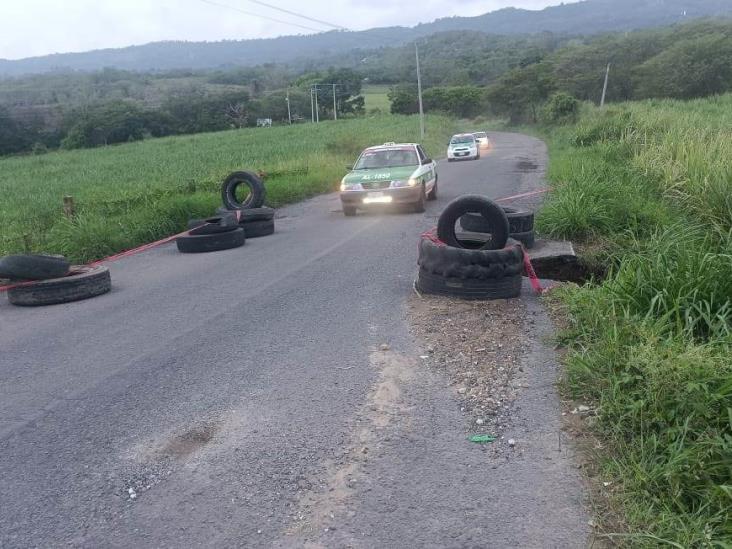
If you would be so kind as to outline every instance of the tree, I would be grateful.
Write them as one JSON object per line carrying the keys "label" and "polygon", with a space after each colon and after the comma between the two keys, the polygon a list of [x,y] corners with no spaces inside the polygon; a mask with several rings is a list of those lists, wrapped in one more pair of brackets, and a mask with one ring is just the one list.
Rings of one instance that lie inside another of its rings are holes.
{"label": "tree", "polygon": [[551,65],[545,61],[522,68],[515,69],[500,79],[499,82],[488,88],[487,97],[490,107],[496,114],[509,116],[511,123],[517,124],[525,121],[536,122],[538,117],[538,111],[540,106],[556,88]]}
{"label": "tree", "polygon": [[393,114],[414,114],[419,112],[417,87],[409,85],[393,86],[388,92],[387,96],[391,104],[390,111]]}
{"label": "tree", "polygon": [[577,99],[566,93],[561,92],[552,95],[542,111],[542,118],[544,122],[551,124],[564,124],[576,122],[579,115],[579,103]]}
{"label": "tree", "polygon": [[485,89],[473,86],[460,86],[458,87],[439,87],[426,90],[423,95],[424,105],[425,111],[444,111],[459,117],[471,117],[476,116],[484,110],[485,104],[484,97]]}
{"label": "tree", "polygon": [[732,89],[732,32],[726,34],[716,33],[685,40],[678,42],[641,65],[635,71],[634,81],[637,98],[648,98],[669,97],[681,99],[687,99],[723,93]]}

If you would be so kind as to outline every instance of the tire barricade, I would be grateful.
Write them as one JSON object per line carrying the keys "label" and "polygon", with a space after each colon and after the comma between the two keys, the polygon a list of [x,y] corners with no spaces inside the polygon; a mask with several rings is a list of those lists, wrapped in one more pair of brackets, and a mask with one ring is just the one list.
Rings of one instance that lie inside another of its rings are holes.
{"label": "tire barricade", "polygon": [[[468,195],[455,200],[448,205],[439,218],[437,228],[423,234],[419,243],[418,274],[414,288],[421,293],[456,297],[469,300],[485,300],[514,298],[520,296],[522,284],[522,274],[527,273],[536,292],[541,293],[541,286],[531,267],[525,244],[510,236],[510,223],[507,216],[519,211],[505,209],[487,198],[476,195]],[[480,231],[472,231],[467,234],[456,232],[456,222],[467,230],[463,221],[469,216],[467,224],[469,228],[478,228],[470,222],[480,223]],[[521,211],[523,223],[528,223],[528,214]],[[514,224],[514,228],[525,228],[529,226]],[[531,230],[533,238],[533,214],[531,214]],[[471,233],[483,233],[476,237]]]}
{"label": "tire barricade", "polygon": [[[188,230],[136,248],[122,252],[85,266],[71,265],[63,256],[38,254],[13,255],[0,258],[0,279],[10,281],[7,285],[0,284],[0,292],[7,292],[10,304],[21,306],[33,306],[59,304],[91,298],[109,292],[112,288],[110,270],[102,264],[145,251],[169,242],[175,241],[179,251],[183,253],[203,253],[230,249],[244,246],[246,239],[270,235],[275,232],[274,209],[263,206],[266,193],[263,181],[254,172],[233,172],[223,181],[221,190],[224,207],[218,209],[215,217],[188,220]],[[245,186],[249,192],[243,199],[238,199],[237,190]]]}

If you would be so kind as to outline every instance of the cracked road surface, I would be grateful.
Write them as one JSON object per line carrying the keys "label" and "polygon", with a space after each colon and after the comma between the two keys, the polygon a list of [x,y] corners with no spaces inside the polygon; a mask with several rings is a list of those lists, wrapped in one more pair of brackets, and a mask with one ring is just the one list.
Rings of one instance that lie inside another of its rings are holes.
{"label": "cracked road surface", "polygon": [[[525,384],[505,432],[514,433],[525,449],[519,454],[492,451],[466,441],[466,423],[455,394],[443,372],[420,365],[421,345],[411,333],[406,310],[415,274],[418,234],[434,225],[441,208],[461,193],[481,193],[496,198],[534,190],[542,185],[547,153],[541,141],[517,134],[494,133],[492,152],[476,162],[440,163],[439,200],[428,204],[426,214],[369,214],[345,219],[336,195],[323,196],[279,210],[276,235],[248,241],[244,248],[211,254],[181,255],[170,244],[111,264],[113,293],[88,301],[35,309],[14,308],[3,298],[0,307],[0,547],[584,547],[588,536],[581,483],[566,445],[557,449],[560,409],[554,386],[557,364],[542,338],[551,330],[539,303],[527,291],[522,298],[539,319],[524,357]],[[541,198],[534,197],[522,205],[535,206]]]}

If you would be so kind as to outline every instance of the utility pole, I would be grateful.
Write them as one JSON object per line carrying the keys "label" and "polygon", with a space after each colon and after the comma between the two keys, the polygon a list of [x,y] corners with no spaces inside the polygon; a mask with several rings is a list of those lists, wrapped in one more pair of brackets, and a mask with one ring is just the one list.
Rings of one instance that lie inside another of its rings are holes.
{"label": "utility pole", "polygon": [[315,122],[314,105],[313,90],[312,85],[310,89],[311,109],[311,122],[313,123]]}
{"label": "utility pole", "polygon": [[337,120],[337,112],[336,91],[336,84],[332,84],[333,94],[333,108],[334,120]]}
{"label": "utility pole", "polygon": [[288,87],[286,94],[286,98],[288,117],[288,124],[292,124],[291,110],[290,105],[289,93],[289,89]]}
{"label": "utility pole", "polygon": [[415,41],[416,64],[417,74],[418,95],[419,109],[420,131],[420,137],[422,141],[425,135],[424,118],[422,96],[421,78],[418,46]]}
{"label": "utility pole", "polygon": [[602,107],[604,107],[608,85],[609,75],[611,65],[609,62],[607,66],[606,72],[603,89],[600,105]]}
{"label": "utility pole", "polygon": [[318,87],[317,83],[314,87],[315,112],[315,122],[319,124],[319,115],[318,94]]}

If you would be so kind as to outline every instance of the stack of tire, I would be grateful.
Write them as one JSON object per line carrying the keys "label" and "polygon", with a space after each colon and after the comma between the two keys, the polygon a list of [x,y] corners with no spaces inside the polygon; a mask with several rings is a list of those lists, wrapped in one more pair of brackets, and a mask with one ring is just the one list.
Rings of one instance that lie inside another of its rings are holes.
{"label": "stack of tire", "polygon": [[[524,266],[524,250],[522,245],[509,237],[509,221],[505,211],[497,204],[480,195],[468,195],[456,199],[447,206],[439,218],[437,230],[423,234],[419,247],[419,269],[416,287],[421,293],[458,297],[464,299],[482,300],[514,298],[520,296]],[[481,238],[456,232],[456,223],[468,214],[477,214],[481,223]]]}
{"label": "stack of tire", "polygon": [[111,277],[108,268],[100,265],[92,266],[73,266],[61,255],[28,254],[30,255],[11,255],[0,258],[0,278],[10,280],[15,283],[8,288],[9,303],[20,306],[34,306],[58,304],[82,300],[106,293],[111,290]]}
{"label": "stack of tire", "polygon": [[[188,223],[189,231],[176,240],[179,251],[186,253],[209,252],[235,248],[244,245],[247,238],[255,238],[273,234],[275,229],[274,224],[274,210],[263,206],[265,198],[265,188],[261,179],[254,172],[240,171],[229,175],[222,184],[222,198],[224,206],[217,209],[217,216],[205,219],[191,219]],[[237,199],[237,191],[242,187],[246,187],[248,192],[243,200]]]}

